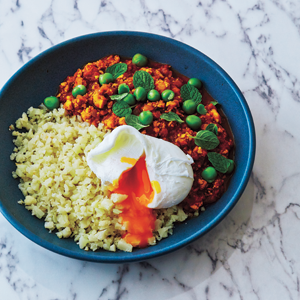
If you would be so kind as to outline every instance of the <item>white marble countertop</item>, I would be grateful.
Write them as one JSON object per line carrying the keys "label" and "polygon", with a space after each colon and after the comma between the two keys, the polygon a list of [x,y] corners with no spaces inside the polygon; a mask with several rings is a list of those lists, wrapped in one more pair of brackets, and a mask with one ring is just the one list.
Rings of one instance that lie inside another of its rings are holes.
{"label": "white marble countertop", "polygon": [[168,299],[232,299],[255,300],[300,299],[300,256],[299,252],[300,186],[300,163],[297,158],[300,144],[300,93],[300,2],[296,0],[172,0],[109,1],[85,0],[10,0],[0,0],[0,88],[14,72],[30,59],[51,46],[79,35],[102,31],[119,30],[138,30],[167,36],[186,43],[205,53],[227,71],[241,89],[253,113],[257,137],[257,154],[252,176],[245,192],[232,212],[212,231],[189,246],[169,255],[145,262],[121,265],[107,265],[80,261],[64,257],[44,249],[28,240],[16,230],[0,214],[0,300],[35,300]]}

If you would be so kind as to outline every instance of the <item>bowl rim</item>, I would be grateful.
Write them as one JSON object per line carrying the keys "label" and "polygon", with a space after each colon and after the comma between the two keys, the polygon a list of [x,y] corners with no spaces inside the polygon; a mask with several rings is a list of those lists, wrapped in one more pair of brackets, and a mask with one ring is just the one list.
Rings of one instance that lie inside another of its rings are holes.
{"label": "bowl rim", "polygon": [[154,258],[159,256],[164,255],[179,249],[189,244],[207,233],[223,220],[234,207],[243,193],[250,178],[254,162],[256,149],[255,129],[252,115],[246,100],[238,87],[232,79],[219,65],[206,55],[200,51],[184,43],[171,38],[156,34],[148,33],[140,31],[107,31],[88,34],[69,39],[51,47],[34,57],[15,72],[0,90],[0,98],[5,91],[9,89],[14,80],[28,67],[49,54],[71,43],[78,42],[83,40],[101,36],[139,36],[158,39],[171,44],[199,56],[209,65],[217,71],[226,81],[239,100],[244,113],[246,117],[249,137],[249,149],[248,158],[242,179],[234,194],[219,214],[198,231],[179,242],[149,253],[136,254],[129,257],[92,255],[88,254],[93,252],[79,253],[53,244],[41,238],[33,233],[12,217],[8,210],[5,208],[0,199],[0,211],[7,220],[21,233],[29,239],[40,246],[58,254],[77,259],[101,263],[124,263],[141,261]]}

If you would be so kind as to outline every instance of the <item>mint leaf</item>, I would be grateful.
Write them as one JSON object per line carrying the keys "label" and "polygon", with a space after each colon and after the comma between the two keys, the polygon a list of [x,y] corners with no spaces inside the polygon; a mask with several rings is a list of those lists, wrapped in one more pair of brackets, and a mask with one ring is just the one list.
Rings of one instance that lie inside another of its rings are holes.
{"label": "mint leaf", "polygon": [[119,117],[124,117],[129,114],[131,114],[132,110],[128,104],[122,100],[120,101],[115,102],[112,108],[113,113]]}
{"label": "mint leaf", "polygon": [[117,100],[118,101],[124,99],[128,94],[129,93],[124,93],[120,95],[114,95],[110,96],[110,99],[113,100]]}
{"label": "mint leaf", "polygon": [[168,121],[177,121],[179,123],[184,123],[183,119],[182,121],[181,119],[177,114],[173,112],[168,112],[170,113],[165,113],[160,116],[160,118],[165,120]]}
{"label": "mint leaf", "polygon": [[213,104],[215,106],[219,104],[220,103],[215,100],[214,100],[209,103]]}
{"label": "mint leaf", "polygon": [[117,63],[113,65],[108,67],[106,70],[106,73],[110,73],[114,78],[115,79],[117,78],[123,74],[127,71],[127,64],[125,63]]}
{"label": "mint leaf", "polygon": [[208,125],[205,130],[206,130],[213,132],[216,136],[218,133],[218,126],[215,124],[212,123]]}
{"label": "mint leaf", "polygon": [[195,144],[200,147],[207,150],[211,150],[214,149],[219,145],[219,141],[216,135],[210,131],[206,130],[200,130],[195,137],[193,137],[195,140]]}
{"label": "mint leaf", "polygon": [[145,89],[148,93],[150,90],[155,88],[154,81],[152,77],[148,72],[144,71],[137,71],[134,73],[133,80],[134,88],[141,87],[145,88]]}
{"label": "mint leaf", "polygon": [[209,160],[212,164],[214,168],[218,171],[222,173],[226,173],[227,172],[230,165],[230,160],[226,158],[220,154],[215,152],[208,152],[207,155]]}
{"label": "mint leaf", "polygon": [[137,129],[138,130],[142,129],[143,128],[147,127],[150,125],[145,125],[141,123],[140,122],[138,116],[137,116],[130,114],[128,115],[126,115],[125,120],[126,124],[131,126]]}
{"label": "mint leaf", "polygon": [[202,95],[201,94],[197,88],[189,84],[186,84],[181,87],[181,96],[183,100],[184,101],[189,100],[193,100],[197,105],[201,103],[202,99]]}

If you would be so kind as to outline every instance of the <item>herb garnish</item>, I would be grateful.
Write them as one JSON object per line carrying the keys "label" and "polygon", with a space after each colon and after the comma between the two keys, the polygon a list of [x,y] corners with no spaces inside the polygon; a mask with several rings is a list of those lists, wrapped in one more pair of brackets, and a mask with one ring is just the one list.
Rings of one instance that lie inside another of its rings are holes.
{"label": "herb garnish", "polygon": [[209,160],[212,164],[216,170],[222,173],[226,173],[227,172],[230,165],[230,160],[226,158],[220,154],[215,152],[208,152],[207,155]]}
{"label": "herb garnish", "polygon": [[202,95],[201,94],[197,88],[189,84],[186,84],[182,86],[180,92],[181,90],[181,96],[183,100],[184,101],[189,100],[193,100],[197,105],[201,103],[202,99]]}
{"label": "herb garnish", "polygon": [[182,121],[181,119],[176,113],[172,112],[167,112],[169,113],[163,113],[160,117],[160,118],[165,120],[168,121],[177,121],[179,123],[184,123],[183,119]]}
{"label": "herb garnish", "polygon": [[206,128],[206,130],[210,131],[214,133],[216,136],[218,133],[218,126],[216,124],[210,123]]}
{"label": "herb garnish", "polygon": [[110,73],[114,78],[115,79],[116,79],[127,71],[127,64],[125,63],[117,63],[115,64],[110,66],[106,69],[106,73]]}
{"label": "herb garnish", "polygon": [[124,101],[123,100],[115,102],[112,108],[113,113],[119,117],[125,117],[127,115],[131,114],[132,110],[129,105]]}
{"label": "herb garnish", "polygon": [[110,96],[111,101],[112,100],[116,100],[119,101],[125,98],[129,93],[124,93],[120,95],[114,95]]}
{"label": "herb garnish", "polygon": [[206,130],[200,130],[195,137],[190,136],[195,139],[195,144],[200,147],[207,150],[211,150],[216,148],[219,144],[219,141],[217,137],[213,132]]}
{"label": "herb garnish", "polygon": [[125,120],[126,124],[131,126],[138,130],[142,129],[143,128],[147,127],[150,125],[145,125],[140,122],[138,116],[132,115],[133,114],[129,114],[125,116]]}
{"label": "herb garnish", "polygon": [[213,104],[215,106],[219,104],[220,103],[215,100],[214,100],[209,103]]}
{"label": "herb garnish", "polygon": [[134,73],[133,80],[134,88],[141,87],[145,88],[146,92],[149,92],[150,90],[155,88],[154,81],[152,77],[148,72],[144,71],[137,71]]}

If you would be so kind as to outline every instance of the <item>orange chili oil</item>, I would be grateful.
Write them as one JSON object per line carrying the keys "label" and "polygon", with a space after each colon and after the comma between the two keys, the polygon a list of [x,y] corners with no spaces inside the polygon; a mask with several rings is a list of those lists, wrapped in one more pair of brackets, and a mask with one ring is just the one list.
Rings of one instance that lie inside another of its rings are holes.
{"label": "orange chili oil", "polygon": [[[230,176],[219,172],[215,181],[210,184],[201,177],[202,170],[211,165],[207,157],[207,151],[196,145],[194,139],[190,137],[198,134],[183,123],[181,124],[175,121],[170,122],[159,118],[163,113],[172,112],[176,113],[184,122],[187,115],[182,109],[183,100],[180,95],[180,88],[187,83],[188,78],[175,72],[169,65],[155,62],[150,60],[146,66],[141,68],[133,64],[131,59],[121,58],[117,55],[111,55],[97,61],[86,64],[82,69],[78,69],[74,75],[67,77],[65,81],[60,84],[57,96],[64,107],[67,114],[80,116],[82,120],[96,126],[101,122],[108,129],[112,130],[121,125],[126,125],[125,118],[116,116],[112,111],[114,101],[110,100],[110,96],[116,94],[120,84],[125,83],[129,86],[131,95],[134,91],[133,78],[135,71],[142,70],[146,71],[154,78],[155,89],[161,93],[168,88],[176,94],[174,100],[167,102],[161,100],[154,102],[147,101],[137,103],[132,113],[137,116],[143,111],[151,110],[154,118],[152,124],[140,132],[142,133],[168,141],[176,145],[193,158],[194,183],[188,196],[181,204],[185,212],[192,212],[201,207],[217,201],[226,190]],[[202,103],[207,111],[205,115],[198,115],[202,121],[201,130],[205,129],[208,124],[213,123],[218,127],[218,137],[220,144],[213,151],[232,159],[234,146],[233,137],[227,120],[223,113],[211,103],[213,99],[203,87],[199,90],[202,95]],[[120,62],[127,63],[127,71],[113,82],[99,86],[99,76],[105,72],[106,68]],[[78,85],[85,85],[88,91],[84,96],[78,95],[75,99],[72,95],[72,89]]]}

